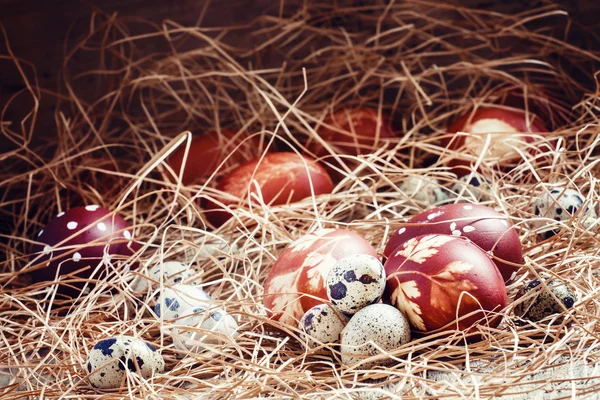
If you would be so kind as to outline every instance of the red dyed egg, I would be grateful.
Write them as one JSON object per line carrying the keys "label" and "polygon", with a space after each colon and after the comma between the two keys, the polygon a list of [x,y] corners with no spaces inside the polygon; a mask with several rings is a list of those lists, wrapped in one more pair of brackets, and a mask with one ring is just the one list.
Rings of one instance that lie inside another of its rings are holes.
{"label": "red dyed egg", "polygon": [[481,205],[464,203],[458,203],[441,206],[424,212],[413,217],[399,227],[389,240],[384,251],[384,256],[389,257],[396,248],[408,240],[421,235],[430,234],[445,234],[466,237],[492,257],[502,276],[505,281],[510,280],[518,270],[523,261],[522,254],[522,247],[518,234],[506,217],[490,208]]}
{"label": "red dyed egg", "polygon": [[352,232],[341,229],[323,229],[314,233],[303,236],[284,250],[270,270],[264,288],[264,304],[268,311],[270,318],[287,324],[296,325],[305,312],[317,305],[327,302],[326,279],[330,269],[335,265],[338,260],[350,255],[359,254],[365,254],[377,257],[376,252],[364,238]]}
{"label": "red dyed egg", "polygon": [[[33,249],[35,256],[43,255],[40,259],[35,259],[35,264],[40,264],[45,266],[32,271],[31,275],[34,282],[53,281],[59,276],[71,275],[71,278],[89,278],[99,265],[102,269],[94,274],[94,278],[102,277],[105,271],[104,263],[116,256],[127,257],[135,253],[139,247],[134,241],[131,227],[122,217],[96,205],[90,205],[83,207],[78,207],[59,214],[53,219],[39,232],[36,244]],[[58,288],[58,292],[70,296],[77,296],[84,285],[84,282],[62,283]]]}
{"label": "red dyed egg", "polygon": [[[246,135],[241,135],[235,136],[236,132],[225,130],[220,135],[216,132],[212,132],[197,136],[193,136],[186,159],[185,169],[182,176],[182,181],[183,185],[189,185],[200,182],[204,179],[209,177],[220,165],[225,160],[224,168],[231,168],[238,165],[247,160],[253,152],[253,140],[243,141]],[[179,147],[168,159],[168,163],[175,173],[179,174],[181,169],[184,157],[186,153],[186,143],[182,143]]]}
{"label": "red dyed egg", "polygon": [[[465,132],[472,134],[468,136],[457,136],[446,141],[445,145],[454,150],[464,149],[469,155],[480,156],[486,145],[486,141],[490,133],[490,141],[485,158],[497,164],[504,163],[513,163],[521,158],[515,147],[529,153],[537,153],[528,144],[534,141],[534,137],[520,134],[525,133],[532,133],[547,132],[546,128],[536,115],[522,111],[497,107],[482,107],[457,119],[448,129],[449,133]],[[465,175],[469,170],[470,161],[461,159],[453,159],[449,164],[459,177]]]}
{"label": "red dyed egg", "polygon": [[478,322],[495,328],[500,322],[500,318],[487,312],[501,312],[507,303],[507,297],[505,284],[498,270],[485,252],[466,239],[454,236],[433,234],[421,236],[408,240],[393,251],[385,264],[387,282],[384,298],[405,313],[414,329],[424,332],[431,332],[441,328],[466,330]]}
{"label": "red dyed egg", "polygon": [[[370,108],[358,108],[354,109],[347,109],[336,112],[324,120],[318,132],[321,138],[341,154],[353,155],[366,154],[371,153],[381,145],[383,139],[391,138],[395,137],[389,124],[378,116],[378,111]],[[321,144],[314,142],[307,146],[318,155],[324,155],[329,153]]]}
{"label": "red dyed egg", "polygon": [[[315,161],[292,152],[267,153],[263,158],[258,158],[240,166],[224,177],[218,184],[217,189],[231,196],[220,199],[225,205],[245,204],[255,196],[260,195],[264,203],[272,205],[278,205],[296,202],[311,196],[329,193],[333,190],[333,184],[326,170]],[[216,226],[220,226],[231,217],[230,213],[222,209],[212,201],[207,207],[207,215],[210,221]]]}

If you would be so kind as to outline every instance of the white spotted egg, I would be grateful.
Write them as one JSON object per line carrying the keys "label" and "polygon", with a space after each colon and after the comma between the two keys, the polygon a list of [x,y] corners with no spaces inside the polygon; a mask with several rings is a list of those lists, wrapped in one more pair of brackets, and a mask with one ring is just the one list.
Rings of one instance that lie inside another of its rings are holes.
{"label": "white spotted egg", "polygon": [[148,270],[148,275],[139,276],[132,284],[132,290],[137,293],[143,292],[141,293],[147,292],[149,287],[151,288],[156,285],[158,285],[162,282],[166,286],[171,286],[182,283],[191,284],[196,284],[201,283],[201,279],[199,277],[195,277],[197,274],[193,267],[181,262],[175,261],[166,261],[168,262],[158,263]]}
{"label": "white spotted egg", "polygon": [[355,254],[343,258],[337,261],[328,274],[326,280],[326,287],[327,295],[332,305],[338,310],[347,314],[354,314],[362,308],[370,304],[376,303],[380,300],[385,288],[386,282],[385,270],[381,262],[376,258],[370,255],[360,254]]}
{"label": "white spotted egg", "polygon": [[491,198],[491,187],[488,181],[476,172],[472,172],[458,179],[451,187],[452,196],[461,200],[465,199],[477,202]]}
{"label": "white spotted egg", "polygon": [[159,294],[154,309],[156,316],[165,320],[177,319],[187,315],[192,314],[194,309],[201,308],[209,308],[212,301],[211,297],[199,286],[183,284],[177,284],[170,287],[164,287]]}
{"label": "white spotted egg", "polygon": [[299,321],[299,329],[303,331],[308,336],[306,344],[308,348],[315,348],[322,344],[334,343],[338,343],[340,339],[341,333],[348,321],[348,317],[337,311],[327,304],[321,304],[313,307],[306,312]]}
{"label": "white spotted egg", "polygon": [[86,363],[86,369],[89,375],[89,379],[92,385],[97,388],[104,389],[119,388],[123,381],[127,371],[133,372],[145,378],[149,378],[156,373],[160,373],[164,371],[165,363],[163,358],[156,350],[153,346],[140,339],[128,336],[118,336],[99,341],[92,349],[88,355]]}
{"label": "white spotted egg", "polygon": [[557,279],[545,279],[543,285],[541,279],[533,279],[520,288],[515,299],[517,303],[514,310],[515,315],[525,320],[529,320],[535,322],[556,314],[560,314],[574,305],[577,300],[577,295],[570,286]]}
{"label": "white spotted egg", "polygon": [[171,331],[170,335],[176,348],[183,351],[197,351],[202,343],[214,343],[225,342],[237,336],[239,327],[236,321],[233,317],[223,310],[217,309],[208,309],[201,307],[191,310],[192,314],[185,317],[174,323],[175,327]]}
{"label": "white spotted egg", "polygon": [[[554,220],[558,222],[564,222],[569,220],[575,215],[584,225],[594,221],[597,217],[593,208],[588,205],[583,209],[586,199],[577,190],[563,187],[556,187],[544,192],[541,196],[536,199],[533,205],[533,212],[536,216]],[[548,221],[541,221],[537,223],[541,228],[539,232],[543,237],[547,239],[557,234],[561,230],[559,226]]]}
{"label": "white spotted egg", "polygon": [[386,366],[394,363],[393,359],[378,358],[373,360],[368,360],[368,358],[382,354],[379,349],[388,352],[393,351],[410,341],[411,337],[409,322],[402,312],[395,307],[385,304],[373,304],[362,309],[353,315],[342,332],[341,339],[341,345],[342,361],[344,365],[351,366],[361,362],[361,368],[372,368],[376,366]]}
{"label": "white spotted egg", "polygon": [[421,178],[414,176],[409,176],[402,181],[399,186],[399,190],[406,196],[414,201],[428,205],[438,205],[443,203],[448,200],[448,196],[445,192],[443,188],[436,179],[430,178]]}

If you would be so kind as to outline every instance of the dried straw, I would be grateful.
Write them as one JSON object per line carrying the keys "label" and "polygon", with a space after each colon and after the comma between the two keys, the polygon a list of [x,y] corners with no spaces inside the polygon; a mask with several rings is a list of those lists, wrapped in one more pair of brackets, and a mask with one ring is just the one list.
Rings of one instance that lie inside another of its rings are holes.
{"label": "dried straw", "polygon": [[[595,80],[600,54],[591,50],[598,38],[589,33],[585,49],[564,39],[583,31],[555,6],[509,15],[415,0],[370,6],[305,5],[258,18],[249,26],[212,29],[183,27],[171,21],[158,24],[94,13],[86,36],[66,54],[60,94],[38,88],[34,67],[10,53],[0,56],[19,68],[26,88],[4,107],[3,115],[23,99],[32,105],[22,121],[1,121],[0,131],[16,148],[0,155],[5,167],[0,173],[3,251],[0,279],[0,365],[8,376],[3,398],[162,398],[377,398],[473,398],[550,391],[557,397],[586,396],[599,393],[597,363],[598,269],[600,265],[598,224],[586,228],[575,218],[561,225],[562,233],[544,242],[535,234],[539,221],[530,210],[535,199],[555,184],[579,189],[594,208],[600,200],[599,101]],[[465,346],[460,332],[420,338],[388,355],[398,361],[392,368],[369,370],[339,366],[339,350],[330,345],[305,353],[302,335],[294,328],[266,320],[261,285],[275,258],[292,240],[319,227],[346,227],[362,234],[381,252],[396,223],[428,207],[408,197],[398,186],[409,176],[437,178],[447,189],[457,180],[444,165],[454,154],[439,145],[449,121],[474,107],[500,102],[511,94],[540,115],[553,132],[536,136],[541,141],[559,140],[561,151],[534,156],[527,153],[511,173],[502,173],[479,159],[481,170],[493,183],[483,203],[507,213],[518,228],[525,251],[525,268],[508,290],[511,301],[524,280],[536,276],[556,276],[573,286],[580,297],[574,308],[548,322],[519,325],[509,304],[499,329],[482,329],[483,341]],[[233,219],[216,231],[207,225],[200,203],[215,196],[214,182],[226,171],[222,167],[201,185],[182,187],[164,161],[178,146],[186,146],[192,133],[231,128],[260,140],[254,156],[277,148],[310,154],[304,143],[318,139],[316,130],[333,110],[367,105],[392,118],[399,138],[373,148],[371,154],[355,157],[334,153],[320,161],[336,166],[341,159],[343,178],[332,195],[288,205],[237,210]],[[36,232],[55,214],[70,207],[94,203],[116,210],[133,224],[144,249],[137,255],[141,270],[118,274],[97,283],[90,294],[57,310],[48,308],[54,294],[44,285],[31,286],[23,271],[32,266],[30,253]],[[205,289],[240,321],[242,333],[237,341],[208,346],[204,351],[184,354],[174,349],[160,324],[131,292],[131,280],[163,258],[198,263]],[[118,334],[138,336],[155,344],[167,360],[167,372],[146,381],[132,374],[121,390],[102,394],[90,386],[83,363],[95,341]],[[56,98],[56,135],[45,135],[46,144],[31,147],[40,97]],[[201,252],[203,242],[217,233],[238,248],[210,258]],[[253,46],[231,44],[231,36],[249,38]]]}

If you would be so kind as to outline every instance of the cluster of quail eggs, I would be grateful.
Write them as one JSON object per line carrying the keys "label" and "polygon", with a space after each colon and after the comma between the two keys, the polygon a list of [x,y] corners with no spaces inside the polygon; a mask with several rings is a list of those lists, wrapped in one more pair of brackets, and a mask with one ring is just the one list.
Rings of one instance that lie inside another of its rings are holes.
{"label": "cluster of quail eggs", "polygon": [[[404,314],[395,307],[379,303],[384,291],[386,283],[385,269],[380,261],[371,255],[355,254],[338,260],[329,272],[326,279],[326,287],[329,304],[320,304],[307,311],[300,320],[299,327],[307,336],[306,346],[310,348],[315,348],[323,344],[341,344],[342,362],[346,365],[353,365],[378,354],[382,351],[391,351],[410,341],[410,326]],[[378,365],[386,365],[390,360],[378,360],[364,362],[362,366],[368,368]]]}
{"label": "cluster of quail eggs", "polygon": [[598,224],[598,217],[594,209],[580,192],[576,190],[562,186],[558,186],[549,190],[545,190],[541,196],[537,197],[533,204],[532,211],[535,216],[539,218],[537,224],[539,234],[545,239],[549,239],[560,231],[560,224],[564,224],[572,218],[576,218],[580,222],[584,229],[588,229],[592,226]]}

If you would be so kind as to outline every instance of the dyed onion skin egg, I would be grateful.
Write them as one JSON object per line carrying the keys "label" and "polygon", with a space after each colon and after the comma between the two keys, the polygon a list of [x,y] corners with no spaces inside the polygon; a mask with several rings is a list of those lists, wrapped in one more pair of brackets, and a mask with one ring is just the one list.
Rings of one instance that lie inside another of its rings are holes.
{"label": "dyed onion skin egg", "polygon": [[394,363],[394,359],[381,359],[370,361],[363,361],[370,357],[381,354],[377,347],[389,352],[393,351],[412,340],[409,322],[403,313],[393,306],[382,304],[372,304],[355,313],[342,331],[341,340],[342,361],[344,365],[351,366],[361,362],[360,369],[368,369],[378,366],[386,366]]}
{"label": "dyed onion skin egg", "polygon": [[[356,155],[372,153],[380,147],[384,140],[395,137],[394,133],[388,123],[380,118],[377,110],[369,108],[356,108],[352,109],[345,109],[334,113],[325,118],[322,125],[318,128],[318,132],[321,138],[341,154],[357,156]],[[322,156],[330,153],[320,143],[315,142],[308,145],[316,154]]]}
{"label": "dyed onion skin egg", "polygon": [[333,307],[346,314],[353,314],[368,305],[378,302],[383,294],[386,284],[385,270],[379,259],[370,255],[360,254],[355,254],[343,258],[338,261],[329,272],[327,276],[326,283],[327,295]]}
{"label": "dyed onion skin egg", "polygon": [[[466,330],[485,317],[492,328],[500,323],[501,318],[489,315],[480,310],[500,313],[508,303],[505,284],[497,268],[486,253],[466,239],[454,236],[430,234],[411,239],[396,248],[390,255],[385,264],[387,283],[384,300],[397,307],[406,314],[411,324],[416,330],[428,333],[442,328]],[[470,317],[461,318],[473,313]]]}
{"label": "dyed onion skin egg", "polygon": [[[254,152],[253,145],[254,141],[250,140],[244,142],[245,134],[236,135],[236,132],[229,130],[223,130],[219,136],[219,132],[211,132],[200,135],[193,135],[187,156],[185,167],[181,180],[183,185],[187,186],[196,183],[200,183],[216,171],[220,164],[224,162],[223,169],[230,169],[246,161],[248,156]],[[186,151],[186,144],[184,141],[178,148],[168,159],[168,164],[178,177],[181,169]]]}
{"label": "dyed onion skin egg", "polygon": [[[267,153],[263,158],[257,158],[238,167],[225,176],[218,184],[217,189],[228,194],[228,197],[219,199],[224,204],[231,207],[248,204],[249,199],[254,202],[253,197],[260,193],[265,204],[274,205],[279,205],[297,202],[311,196],[314,192],[315,196],[331,193],[333,189],[333,183],[326,170],[315,161],[292,152]],[[231,214],[212,201],[208,203],[206,215],[211,223],[216,226],[220,226],[230,218]]]}
{"label": "dyed onion skin egg", "polygon": [[559,280],[545,280],[546,288],[540,279],[533,279],[520,288],[514,301],[518,302],[514,310],[515,315],[525,320],[536,322],[556,314],[562,314],[567,309],[571,309],[577,300],[577,296],[571,287]]}
{"label": "dyed onion skin egg", "polygon": [[[472,155],[479,156],[485,144],[487,134],[492,134],[487,156],[494,160],[500,161],[501,164],[511,164],[517,162],[521,157],[512,147],[516,147],[528,152],[533,152],[528,143],[534,142],[533,136],[523,135],[514,136],[511,134],[535,133],[548,132],[546,128],[537,116],[531,113],[527,114],[523,111],[498,107],[482,107],[460,117],[449,126],[448,133],[462,132],[471,133],[471,136],[455,136],[451,139],[447,139],[444,144],[454,150],[463,149]],[[470,161],[461,159],[453,159],[449,165],[459,177],[465,175],[469,170]]]}
{"label": "dyed onion skin egg", "polygon": [[347,316],[335,310],[330,306],[326,304],[319,304],[306,312],[299,321],[299,329],[309,336],[306,344],[311,350],[322,344],[338,343],[340,340],[341,333],[348,321],[349,320]]}
{"label": "dyed onion skin egg", "polygon": [[[574,216],[579,218],[586,229],[597,217],[595,210],[588,206],[584,209],[585,198],[577,190],[563,187],[557,187],[549,190],[549,192],[545,192],[535,200],[533,207],[533,213],[538,217],[542,217],[552,219],[558,222],[566,222]],[[557,234],[560,229],[556,224],[553,228],[549,226],[541,230],[540,234],[543,238],[548,239]],[[544,221],[542,224],[552,224]]]}
{"label": "dyed onion skin egg", "polygon": [[[131,256],[139,249],[139,245],[133,241],[133,232],[129,224],[120,216],[104,208],[94,205],[74,208],[60,214],[49,222],[39,233],[36,239],[37,243],[33,249],[34,254],[43,256],[34,262],[45,266],[30,272],[33,282],[55,281],[57,273],[61,276],[71,274],[86,267],[90,267],[75,274],[77,278],[89,278],[99,264],[107,265],[103,257],[114,257],[125,258]],[[73,297],[79,294],[84,283],[76,282],[67,284],[59,284],[58,293]],[[95,278],[102,278],[105,267],[100,274],[96,273]]]}
{"label": "dyed onion skin egg", "polygon": [[165,367],[165,363],[163,358],[156,350],[153,346],[137,338],[126,336],[119,336],[99,341],[92,349],[88,355],[86,365],[86,369],[89,375],[90,383],[95,387],[101,389],[110,389],[119,388],[124,381],[126,370],[140,375],[145,378],[150,378],[153,374],[162,373]]}
{"label": "dyed onion skin egg", "polygon": [[329,272],[339,259],[355,254],[365,254],[376,257],[377,253],[365,239],[353,232],[341,229],[323,229],[302,237],[285,249],[271,268],[264,285],[264,296],[263,301],[269,317],[274,320],[287,324],[297,326],[299,320],[308,310],[317,305],[327,302],[326,279]]}
{"label": "dyed onion skin egg", "polygon": [[486,252],[489,252],[505,281],[510,281],[518,271],[523,262],[522,251],[522,246],[517,232],[505,216],[488,207],[482,205],[463,203],[445,205],[426,211],[413,217],[399,227],[389,240],[384,251],[384,256],[389,257],[396,248],[411,238],[427,234],[445,234],[459,236],[467,238]]}

